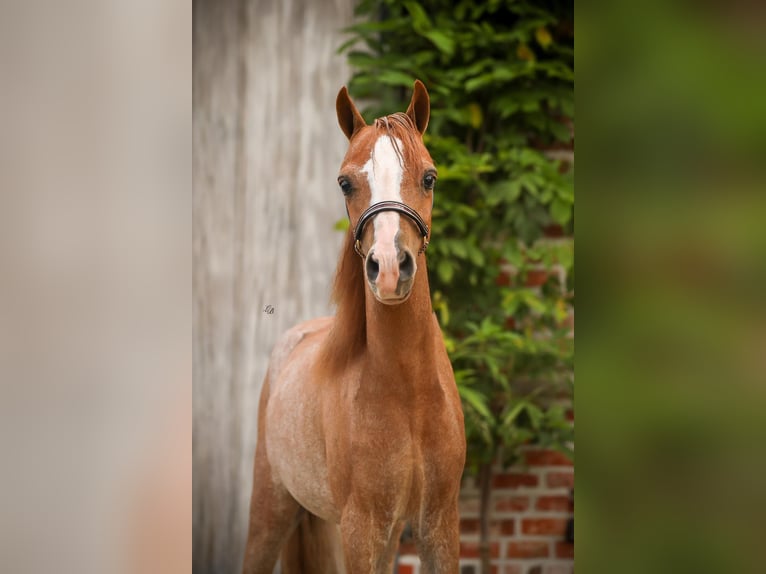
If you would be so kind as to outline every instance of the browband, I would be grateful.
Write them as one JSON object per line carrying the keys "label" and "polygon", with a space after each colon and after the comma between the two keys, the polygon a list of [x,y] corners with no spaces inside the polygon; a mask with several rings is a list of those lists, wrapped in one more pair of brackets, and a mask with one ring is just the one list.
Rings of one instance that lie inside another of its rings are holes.
{"label": "browband", "polygon": [[355,250],[361,257],[365,257],[361,250],[361,239],[365,227],[369,220],[379,213],[389,211],[397,212],[410,218],[417,226],[423,238],[423,244],[418,253],[418,255],[425,251],[429,243],[429,229],[427,225],[416,211],[407,205],[397,201],[382,201],[372,205],[362,213],[354,229]]}

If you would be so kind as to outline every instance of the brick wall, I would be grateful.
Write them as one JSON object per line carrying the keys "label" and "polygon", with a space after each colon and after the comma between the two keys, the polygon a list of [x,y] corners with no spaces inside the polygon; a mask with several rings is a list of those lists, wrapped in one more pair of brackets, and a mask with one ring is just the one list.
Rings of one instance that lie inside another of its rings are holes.
{"label": "brick wall", "polygon": [[[497,468],[492,484],[490,526],[490,545],[492,574],[574,574],[574,546],[565,541],[566,524],[573,514],[571,494],[574,484],[574,470],[570,461],[560,453],[530,448],[525,453],[526,465],[504,470]],[[480,574],[479,543],[479,490],[470,479],[464,483],[461,495],[461,574]],[[403,543],[400,549],[399,574],[420,574],[418,559],[413,544]]]}

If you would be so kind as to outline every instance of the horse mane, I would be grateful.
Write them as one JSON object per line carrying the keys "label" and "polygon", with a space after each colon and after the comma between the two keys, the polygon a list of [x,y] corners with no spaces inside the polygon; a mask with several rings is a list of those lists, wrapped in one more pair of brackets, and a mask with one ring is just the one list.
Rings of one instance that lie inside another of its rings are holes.
{"label": "horse mane", "polygon": [[[329,332],[319,352],[318,367],[327,375],[334,375],[341,371],[366,349],[366,329],[365,280],[363,267],[354,248],[353,230],[350,226],[347,232],[334,278],[331,300],[336,306],[336,315]],[[422,149],[422,141],[413,120],[405,113],[398,112],[376,119],[373,124],[378,133],[384,133],[390,136],[397,156],[404,170],[417,159],[418,150]],[[398,145],[397,139],[405,145]]]}
{"label": "horse mane", "polygon": [[329,332],[319,352],[318,367],[329,375],[340,372],[366,348],[366,318],[364,272],[363,267],[354,248],[353,230],[348,228],[334,279],[331,300],[336,306],[336,315]]}

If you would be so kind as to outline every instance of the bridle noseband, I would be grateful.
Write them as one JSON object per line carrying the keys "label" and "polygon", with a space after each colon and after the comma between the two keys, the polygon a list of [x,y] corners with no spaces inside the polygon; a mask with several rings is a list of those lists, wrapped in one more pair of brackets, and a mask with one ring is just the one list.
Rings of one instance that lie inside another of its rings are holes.
{"label": "bridle noseband", "polygon": [[382,212],[391,211],[404,215],[411,219],[417,226],[423,238],[423,244],[418,252],[418,256],[427,249],[429,242],[429,230],[428,226],[414,209],[403,203],[396,201],[388,200],[390,201],[383,201],[373,204],[362,213],[354,229],[354,237],[355,241],[354,246],[355,251],[363,258],[366,258],[361,249],[361,240],[366,224],[376,215]]}

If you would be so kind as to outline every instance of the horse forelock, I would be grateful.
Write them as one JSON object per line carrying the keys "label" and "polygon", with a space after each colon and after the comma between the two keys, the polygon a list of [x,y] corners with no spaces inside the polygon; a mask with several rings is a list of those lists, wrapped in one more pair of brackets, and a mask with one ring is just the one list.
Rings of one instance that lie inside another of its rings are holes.
{"label": "horse forelock", "polygon": [[390,138],[397,157],[403,170],[408,172],[408,166],[417,165],[420,154],[426,153],[419,133],[412,119],[405,113],[397,112],[377,119],[373,123],[379,135],[386,135]]}

